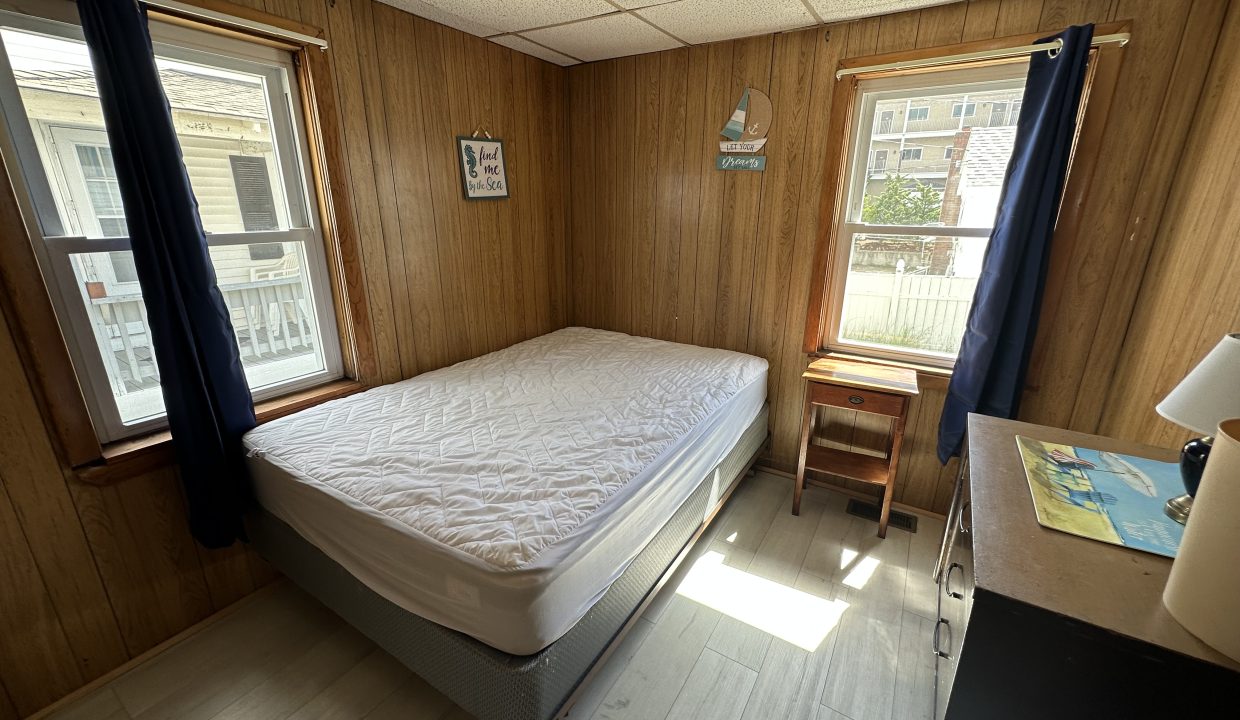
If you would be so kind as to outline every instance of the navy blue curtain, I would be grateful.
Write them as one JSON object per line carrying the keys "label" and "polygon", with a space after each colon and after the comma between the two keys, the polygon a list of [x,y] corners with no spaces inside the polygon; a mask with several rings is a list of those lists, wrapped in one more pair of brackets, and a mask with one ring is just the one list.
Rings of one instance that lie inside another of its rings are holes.
{"label": "navy blue curtain", "polygon": [[186,171],[168,103],[159,78],[148,30],[145,9],[133,0],[78,0],[77,4],[94,69],[133,252],[134,262],[148,313],[150,338],[158,365],[169,425],[188,504],[191,531],[206,547],[226,547],[244,535],[241,518],[250,493],[239,439],[256,424],[251,395],[246,381],[228,311],[218,287],[198,209]]}
{"label": "navy blue curtain", "polygon": [[937,454],[943,464],[960,451],[969,412],[1009,418],[1017,414],[1032,345],[1035,339],[1052,238],[1068,166],[1093,33],[1093,25],[1076,26],[1038,43],[1063,42],[1058,53],[1038,51],[1032,54],[1012,156],[1006,171],[999,207],[940,422]]}

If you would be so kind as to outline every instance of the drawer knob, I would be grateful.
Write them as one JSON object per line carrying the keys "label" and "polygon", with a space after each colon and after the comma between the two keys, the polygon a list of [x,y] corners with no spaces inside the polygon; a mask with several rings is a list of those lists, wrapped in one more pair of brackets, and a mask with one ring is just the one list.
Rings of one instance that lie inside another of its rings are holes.
{"label": "drawer knob", "polygon": [[864,403],[864,399],[860,396],[856,395],[850,395],[848,398],[848,402],[855,405],[859,405]]}

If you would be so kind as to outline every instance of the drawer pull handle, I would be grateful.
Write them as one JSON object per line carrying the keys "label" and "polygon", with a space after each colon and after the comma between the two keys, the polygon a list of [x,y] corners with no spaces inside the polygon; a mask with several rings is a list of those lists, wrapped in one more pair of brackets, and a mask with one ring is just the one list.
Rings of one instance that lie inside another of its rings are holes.
{"label": "drawer pull handle", "polygon": [[940,628],[943,626],[948,626],[950,632],[950,624],[946,618],[940,618],[936,624],[933,634],[932,643],[932,651],[935,656],[947,659],[950,659],[950,655],[946,652],[940,649]]}
{"label": "drawer pull handle", "polygon": [[859,405],[864,403],[864,398],[860,396],[856,395],[851,395],[848,397],[848,401],[850,404]]}
{"label": "drawer pull handle", "polygon": [[963,571],[963,565],[954,561],[949,567],[944,582],[944,588],[947,595],[952,598],[957,599],[963,599],[964,597],[963,593],[951,589],[952,572],[958,569]]}
{"label": "drawer pull handle", "polygon": [[957,525],[958,529],[961,534],[967,534],[971,533],[971,521],[966,526],[965,517],[969,511],[971,506],[971,501],[966,501],[963,505],[957,518]]}

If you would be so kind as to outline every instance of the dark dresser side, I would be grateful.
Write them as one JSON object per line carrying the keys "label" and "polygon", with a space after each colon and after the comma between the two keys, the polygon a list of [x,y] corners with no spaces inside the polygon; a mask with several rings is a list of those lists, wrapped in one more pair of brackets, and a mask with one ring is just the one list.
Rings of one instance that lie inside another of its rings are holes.
{"label": "dark dresser side", "polygon": [[965,460],[953,499],[936,574],[940,614],[931,643],[936,656],[936,718],[959,720],[1022,719],[1240,717],[1240,664],[1221,655],[1184,630],[1166,611],[1160,599],[1171,565],[1171,559],[1077,537],[1039,526],[1014,437],[1024,435],[1049,441],[1174,461],[1174,452],[1112,439],[971,414]]}

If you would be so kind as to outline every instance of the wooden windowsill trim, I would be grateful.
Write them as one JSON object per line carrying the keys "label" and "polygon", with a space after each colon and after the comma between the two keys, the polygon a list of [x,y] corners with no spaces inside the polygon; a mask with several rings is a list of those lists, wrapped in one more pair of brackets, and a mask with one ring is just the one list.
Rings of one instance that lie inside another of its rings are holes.
{"label": "wooden windowsill trim", "polygon": [[[84,482],[96,485],[105,485],[167,466],[174,462],[171,434],[166,430],[103,445],[101,460],[74,468],[77,477]],[[328,401],[366,390],[365,384],[349,379],[342,379],[258,403],[255,407],[258,423],[261,424]]]}
{"label": "wooden windowsill trim", "polygon": [[811,358],[831,358],[871,364],[911,369],[917,372],[919,381],[925,386],[942,389],[946,388],[952,375],[952,370],[948,368],[850,353],[825,350],[809,354]]}

